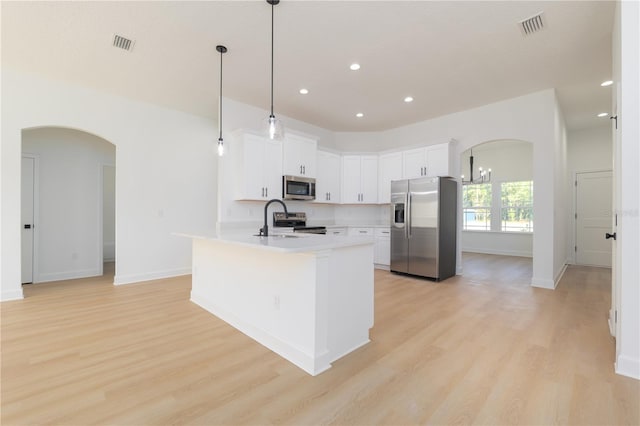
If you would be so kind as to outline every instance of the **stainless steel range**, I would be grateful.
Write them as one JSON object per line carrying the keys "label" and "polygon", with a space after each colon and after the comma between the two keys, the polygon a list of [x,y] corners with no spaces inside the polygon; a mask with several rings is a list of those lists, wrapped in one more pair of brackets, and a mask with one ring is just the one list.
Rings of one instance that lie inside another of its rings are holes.
{"label": "stainless steel range", "polygon": [[293,232],[302,233],[326,234],[326,227],[322,226],[306,226],[306,213],[302,212],[291,212],[287,213],[283,212],[273,212],[273,224],[274,228],[292,228]]}

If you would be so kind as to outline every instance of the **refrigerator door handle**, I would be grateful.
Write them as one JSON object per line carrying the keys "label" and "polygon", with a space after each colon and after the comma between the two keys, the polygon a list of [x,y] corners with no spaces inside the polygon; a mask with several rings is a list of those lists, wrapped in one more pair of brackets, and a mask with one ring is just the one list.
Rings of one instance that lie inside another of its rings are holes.
{"label": "refrigerator door handle", "polygon": [[412,211],[411,213],[412,205],[412,199],[411,192],[410,192],[408,193],[407,194],[407,199],[405,217],[406,236],[409,238],[411,237],[412,217]]}

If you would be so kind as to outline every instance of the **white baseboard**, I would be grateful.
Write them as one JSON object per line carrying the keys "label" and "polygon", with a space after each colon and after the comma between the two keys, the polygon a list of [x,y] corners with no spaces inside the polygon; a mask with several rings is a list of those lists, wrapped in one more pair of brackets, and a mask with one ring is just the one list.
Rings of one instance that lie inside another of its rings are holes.
{"label": "white baseboard", "polygon": [[55,281],[75,279],[92,277],[101,275],[101,270],[93,268],[95,269],[87,269],[83,270],[69,271],[50,273],[40,273],[38,276],[37,281],[34,282],[35,284],[40,283],[51,282]]}
{"label": "white baseboard", "polygon": [[554,290],[555,289],[555,285],[554,280],[550,279],[542,279],[534,277],[532,277],[531,282],[531,286],[541,288]]}
{"label": "white baseboard", "polygon": [[140,274],[118,275],[114,276],[114,285],[122,285],[154,280],[174,277],[178,276],[189,275],[192,273],[191,267],[187,268],[180,268],[149,273]]}
{"label": "white baseboard", "polygon": [[611,336],[615,337],[616,335],[614,316],[615,314],[613,310],[610,310],[609,312],[608,323],[609,329]]}
{"label": "white baseboard", "polygon": [[617,374],[629,377],[640,380],[640,359],[634,359],[623,355],[617,357],[615,365],[615,371]]}
{"label": "white baseboard", "polygon": [[24,297],[22,289],[18,289],[20,290],[5,291],[1,292],[0,295],[0,300],[1,302],[24,299]]}
{"label": "white baseboard", "polygon": [[477,247],[476,248],[472,247],[462,247],[462,252],[467,252],[484,254],[499,255],[509,256],[526,257],[533,258],[532,252],[528,251],[508,250],[499,250],[489,249]]}
{"label": "white baseboard", "polygon": [[387,265],[374,263],[374,268],[377,269],[385,270],[389,271],[390,269],[390,265]]}
{"label": "white baseboard", "polygon": [[557,287],[557,286],[562,278],[568,266],[568,265],[566,262],[562,267],[560,271],[556,275],[554,282],[554,288]]}

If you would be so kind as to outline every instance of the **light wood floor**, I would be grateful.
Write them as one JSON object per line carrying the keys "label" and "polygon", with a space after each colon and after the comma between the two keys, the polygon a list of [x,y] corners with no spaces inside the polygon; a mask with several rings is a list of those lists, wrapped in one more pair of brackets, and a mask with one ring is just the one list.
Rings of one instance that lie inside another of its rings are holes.
{"label": "light wood floor", "polygon": [[560,424],[639,425],[640,382],[613,374],[614,342],[607,329],[607,313],[610,303],[610,270],[570,266],[556,291],[531,288],[528,284],[531,274],[531,259],[464,254],[465,275],[437,283],[375,271],[375,325],[371,332],[371,343],[335,363],[328,372],[312,377],[190,302],[190,276],[115,287],[110,276],[105,277],[25,286],[25,300],[2,303],[2,360],[1,425],[49,424],[70,425],[222,424],[363,425],[446,424],[537,425]]}

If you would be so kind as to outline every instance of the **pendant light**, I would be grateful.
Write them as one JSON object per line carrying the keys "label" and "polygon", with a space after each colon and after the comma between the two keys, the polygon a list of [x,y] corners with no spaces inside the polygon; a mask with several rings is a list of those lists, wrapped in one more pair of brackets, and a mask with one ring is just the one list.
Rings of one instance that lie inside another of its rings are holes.
{"label": "pendant light", "polygon": [[219,156],[223,156],[224,152],[224,143],[222,133],[222,111],[223,107],[222,86],[222,55],[227,52],[227,48],[222,45],[217,45],[216,49],[220,54],[220,78],[219,101],[219,135],[217,147],[217,151]]}
{"label": "pendant light", "polygon": [[274,114],[273,97],[274,89],[273,91],[274,49],[274,6],[279,4],[280,0],[266,0],[271,6],[271,81],[271,93],[270,114],[266,121],[266,132],[270,139],[281,140],[284,136],[284,129],[281,121],[277,119]]}

